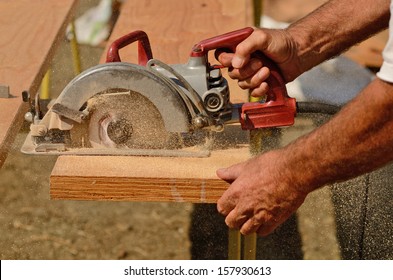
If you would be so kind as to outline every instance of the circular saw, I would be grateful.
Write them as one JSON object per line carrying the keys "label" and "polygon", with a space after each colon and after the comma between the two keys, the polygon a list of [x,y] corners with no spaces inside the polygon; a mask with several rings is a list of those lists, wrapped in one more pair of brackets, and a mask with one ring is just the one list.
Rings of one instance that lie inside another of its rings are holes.
{"label": "circular saw", "polygon": [[[195,149],[211,132],[220,132],[226,124],[237,122],[246,130],[268,127],[287,126],[293,124],[296,113],[296,100],[288,96],[284,81],[277,66],[261,53],[255,53],[271,71],[268,81],[270,90],[264,101],[236,104],[230,103],[230,93],[227,82],[221,73],[222,65],[211,65],[208,60],[208,52],[217,49],[235,50],[236,46],[253,32],[253,28],[245,28],[201,41],[193,47],[187,63],[170,65],[153,58],[148,36],[142,31],[136,31],[126,35],[113,42],[108,51],[106,63],[95,66],[76,76],[65,88],[43,117],[39,105],[38,94],[32,103],[28,117],[32,121],[30,132],[22,148],[22,152],[36,154],[109,154],[175,156],[209,156],[208,149]],[[119,53],[120,49],[135,42],[138,44],[138,64],[122,62]]]}

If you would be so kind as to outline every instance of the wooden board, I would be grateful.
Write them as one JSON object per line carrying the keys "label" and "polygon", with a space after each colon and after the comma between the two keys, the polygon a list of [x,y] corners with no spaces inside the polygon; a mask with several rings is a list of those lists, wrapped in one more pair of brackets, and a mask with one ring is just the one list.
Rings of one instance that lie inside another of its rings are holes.
{"label": "wooden board", "polygon": [[283,22],[289,22],[287,23],[293,22],[305,16],[322,5],[329,0],[263,0],[263,14],[267,15],[273,18],[278,21]]}
{"label": "wooden board", "polygon": [[26,90],[34,95],[37,91],[43,76],[45,74],[59,38],[64,35],[66,24],[70,19],[76,4],[77,0],[65,0],[61,1],[45,0],[37,1],[21,0],[15,1],[7,0],[5,1],[0,1],[0,85],[7,85],[10,89],[11,98],[0,98],[0,167],[2,166],[15,136],[19,130],[22,123],[24,113],[28,110],[27,104],[23,103],[21,96],[22,91]]}
{"label": "wooden board", "polygon": [[239,148],[237,149],[219,150],[212,152],[211,156],[207,158],[134,157],[118,156],[61,156],[57,161],[51,175],[50,182],[50,191],[51,199],[134,201],[160,201],[206,203],[215,203],[227,188],[228,184],[217,177],[215,173],[218,168],[226,167],[250,158],[248,148]]}

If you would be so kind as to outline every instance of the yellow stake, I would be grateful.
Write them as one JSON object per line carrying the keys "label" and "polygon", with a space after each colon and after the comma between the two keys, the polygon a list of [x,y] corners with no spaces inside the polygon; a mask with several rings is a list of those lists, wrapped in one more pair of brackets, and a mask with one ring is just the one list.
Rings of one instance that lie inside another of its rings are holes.
{"label": "yellow stake", "polygon": [[241,235],[239,230],[235,229],[229,229],[228,236],[228,260],[240,260],[241,258]]}
{"label": "yellow stake", "polygon": [[51,73],[51,69],[49,68],[44,76],[43,81],[42,79],[41,85],[40,98],[43,99],[50,99],[50,83]]}
{"label": "yellow stake", "polygon": [[[242,237],[239,230],[229,229],[228,243],[228,260],[241,260],[241,241]],[[256,252],[257,236],[255,233],[244,237],[243,252],[243,258],[246,260],[252,260],[256,258]],[[262,147],[262,140],[263,130],[254,130],[250,132],[250,150],[251,154],[255,154],[261,151]],[[258,27],[260,24],[260,18],[262,14],[263,0],[253,0],[254,14],[254,25]],[[250,96],[249,99],[250,102],[256,102],[261,100],[261,98],[257,98]]]}
{"label": "yellow stake", "polygon": [[257,238],[257,234],[255,233],[245,236],[244,235],[243,253],[243,259],[246,260],[255,260],[256,258],[256,252]]}
{"label": "yellow stake", "polygon": [[75,30],[75,25],[73,20],[71,23],[71,28],[72,38],[70,42],[73,59],[74,69],[75,74],[78,75],[80,72],[81,74],[81,63],[78,45],[78,43]]}

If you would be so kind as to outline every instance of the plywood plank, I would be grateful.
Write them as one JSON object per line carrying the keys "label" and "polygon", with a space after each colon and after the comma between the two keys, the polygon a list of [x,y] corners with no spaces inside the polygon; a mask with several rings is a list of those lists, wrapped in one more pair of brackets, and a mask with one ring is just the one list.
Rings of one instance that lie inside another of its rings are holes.
{"label": "plywood plank", "polygon": [[10,89],[11,98],[0,98],[0,167],[3,165],[9,149],[22,123],[23,117],[28,108],[26,104],[22,102],[21,95],[22,91],[26,90],[34,95],[37,91],[43,76],[46,71],[58,41],[64,34],[66,23],[69,21],[77,2],[76,0],[67,0],[59,1],[47,0],[35,1],[21,0],[15,1],[8,0],[4,1],[0,1],[0,85],[7,85]]}
{"label": "plywood plank", "polygon": [[57,161],[51,175],[50,182],[51,186],[50,191],[51,199],[134,201],[160,201],[206,203],[215,203],[229,185],[217,177],[215,173],[218,168],[226,167],[250,158],[248,147],[240,148],[213,151],[210,157],[206,158],[140,157],[114,156],[90,156],[61,156]]}

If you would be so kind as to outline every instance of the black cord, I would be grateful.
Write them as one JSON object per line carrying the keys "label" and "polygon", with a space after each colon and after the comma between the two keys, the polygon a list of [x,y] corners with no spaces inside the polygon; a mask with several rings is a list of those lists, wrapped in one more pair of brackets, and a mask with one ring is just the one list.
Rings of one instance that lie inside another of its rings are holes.
{"label": "black cord", "polygon": [[297,107],[297,112],[300,113],[309,113],[324,114],[333,115],[337,113],[341,108],[340,106],[316,102],[298,102],[296,103]]}

